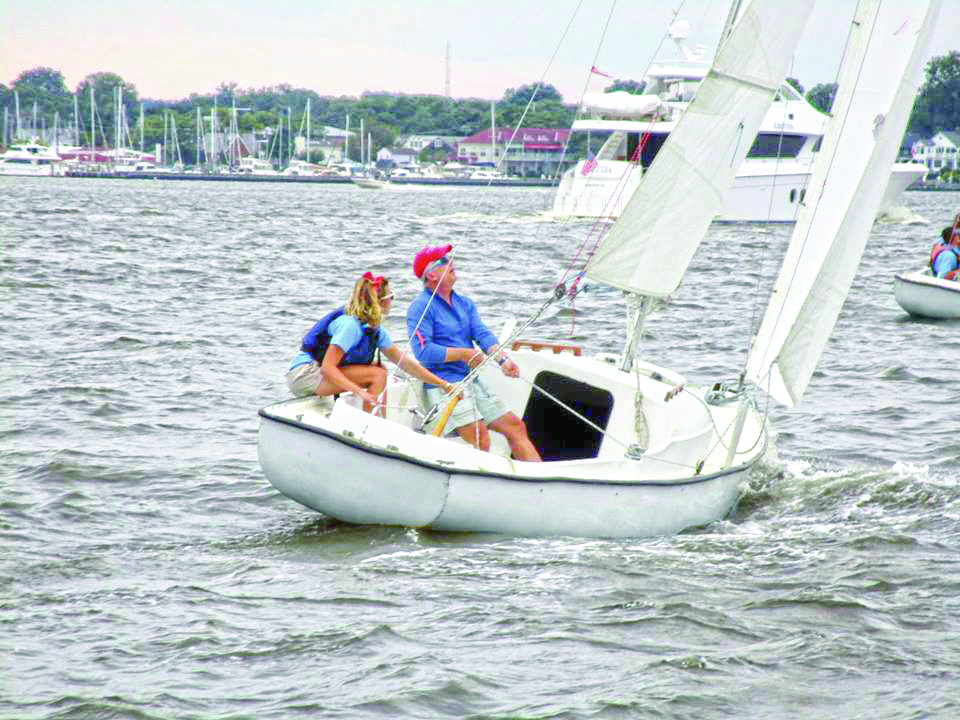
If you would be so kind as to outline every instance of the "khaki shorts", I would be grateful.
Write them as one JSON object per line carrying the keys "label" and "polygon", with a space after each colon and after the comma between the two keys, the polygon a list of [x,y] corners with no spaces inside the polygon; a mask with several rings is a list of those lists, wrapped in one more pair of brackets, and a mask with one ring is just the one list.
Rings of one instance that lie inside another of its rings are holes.
{"label": "khaki shorts", "polygon": [[318,362],[314,361],[293,368],[287,373],[286,378],[287,385],[292,394],[297,397],[306,397],[314,394],[316,390],[323,381],[324,377],[322,369]]}
{"label": "khaki shorts", "polygon": [[[464,388],[464,395],[458,403],[445,426],[444,435],[450,435],[455,434],[456,429],[464,426],[471,425],[481,419],[487,426],[507,413],[507,409],[497,396],[493,395],[479,379],[475,379]],[[426,390],[428,408],[439,403],[437,416],[423,428],[428,433],[432,431],[449,400],[443,391],[435,387]]]}

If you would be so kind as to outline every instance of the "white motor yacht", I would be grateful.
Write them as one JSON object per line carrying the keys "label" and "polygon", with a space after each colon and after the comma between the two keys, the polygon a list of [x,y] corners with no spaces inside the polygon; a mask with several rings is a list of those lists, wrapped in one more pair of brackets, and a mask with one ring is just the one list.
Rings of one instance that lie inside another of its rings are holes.
{"label": "white motor yacht", "polygon": [[[645,95],[633,95],[623,91],[585,95],[581,109],[582,117],[573,123],[572,131],[606,136],[601,147],[563,174],[554,198],[554,215],[616,219],[638,186],[642,177],[706,76],[711,64],[703,57],[703,50],[693,51],[685,44],[689,25],[679,20],[668,31],[685,59],[653,64],[645,79]],[[828,117],[813,106],[789,83],[784,82],[770,107],[732,185],[728,190],[716,220],[752,222],[794,222],[804,196]],[[925,166],[918,163],[895,163],[879,209],[881,214],[897,207],[900,193],[925,174]],[[700,149],[703,154],[722,152],[707,135]]]}
{"label": "white motor yacht", "polygon": [[0,175],[41,176],[53,176],[64,175],[65,169],[62,164],[62,158],[51,148],[32,141],[28,143],[12,144],[5,153],[0,154]]}

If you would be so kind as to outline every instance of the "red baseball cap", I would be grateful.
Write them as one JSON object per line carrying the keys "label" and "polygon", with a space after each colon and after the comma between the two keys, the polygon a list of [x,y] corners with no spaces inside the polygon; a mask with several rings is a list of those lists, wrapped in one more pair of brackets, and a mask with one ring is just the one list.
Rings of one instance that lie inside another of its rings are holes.
{"label": "red baseball cap", "polygon": [[413,262],[413,269],[416,277],[421,278],[427,266],[431,263],[443,257],[452,250],[452,245],[448,244],[443,246],[427,246],[421,249],[416,255]]}

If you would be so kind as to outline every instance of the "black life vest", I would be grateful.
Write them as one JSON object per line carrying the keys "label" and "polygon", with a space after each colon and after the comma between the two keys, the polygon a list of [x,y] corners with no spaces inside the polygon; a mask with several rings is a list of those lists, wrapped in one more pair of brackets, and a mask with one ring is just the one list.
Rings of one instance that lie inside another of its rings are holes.
{"label": "black life vest", "polygon": [[[304,336],[301,345],[301,351],[308,352],[317,362],[321,363],[331,341],[329,326],[333,321],[345,313],[345,307],[340,307],[321,318]],[[373,364],[375,355],[378,349],[379,328],[372,328],[368,326],[363,328],[363,336],[357,345],[345,351],[344,355],[338,366],[351,365],[368,365]]]}

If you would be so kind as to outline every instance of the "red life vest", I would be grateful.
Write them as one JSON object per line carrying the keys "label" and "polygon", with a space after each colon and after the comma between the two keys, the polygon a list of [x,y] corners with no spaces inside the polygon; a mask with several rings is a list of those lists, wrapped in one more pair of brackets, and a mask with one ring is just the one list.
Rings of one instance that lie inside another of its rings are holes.
{"label": "red life vest", "polygon": [[[957,251],[952,246],[941,243],[935,243],[932,248],[930,258],[930,264],[931,270],[933,270],[936,259],[941,252],[948,250],[955,252]],[[958,273],[960,273],[960,268],[959,268],[946,274],[945,279],[954,280],[958,280]],[[960,254],[958,254],[958,260],[960,260]]]}

